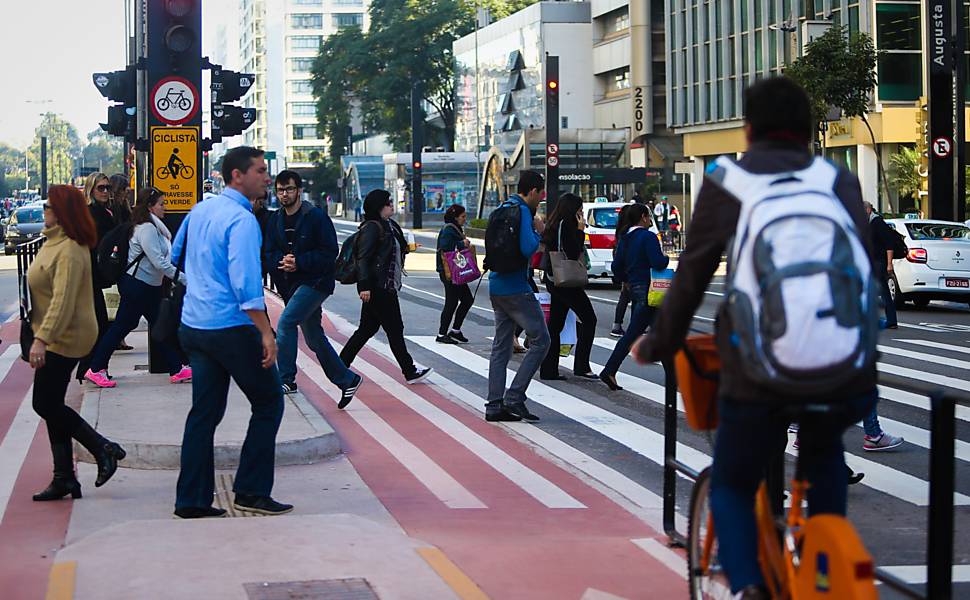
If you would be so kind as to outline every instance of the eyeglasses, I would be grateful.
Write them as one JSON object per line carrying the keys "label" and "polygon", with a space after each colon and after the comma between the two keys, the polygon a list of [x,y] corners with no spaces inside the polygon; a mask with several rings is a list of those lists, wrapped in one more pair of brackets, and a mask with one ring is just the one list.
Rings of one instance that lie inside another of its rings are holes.
{"label": "eyeglasses", "polygon": [[110,185],[104,184],[95,187],[96,190],[100,192],[106,192],[110,190]]}
{"label": "eyeglasses", "polygon": [[296,193],[300,189],[295,186],[287,186],[285,187],[277,187],[276,190],[277,195],[284,195],[284,194],[288,195]]}

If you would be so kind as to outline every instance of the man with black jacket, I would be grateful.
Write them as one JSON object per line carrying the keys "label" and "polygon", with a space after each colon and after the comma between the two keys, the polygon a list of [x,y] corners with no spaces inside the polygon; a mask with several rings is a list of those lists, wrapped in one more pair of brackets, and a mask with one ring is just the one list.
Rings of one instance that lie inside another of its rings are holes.
{"label": "man with black jacket", "polygon": [[890,292],[888,282],[893,273],[893,241],[892,236],[896,234],[885,221],[874,209],[871,203],[865,202],[864,204],[868,220],[868,224],[873,246],[873,254],[874,274],[880,282],[880,294],[885,310],[887,329],[898,329],[897,317],[895,304]]}
{"label": "man with black jacket", "polygon": [[[758,561],[754,506],[755,493],[771,459],[782,455],[786,448],[788,420],[782,408],[787,400],[746,376],[739,350],[733,342],[734,329],[726,303],[721,305],[716,326],[716,341],[721,360],[718,406],[720,420],[713,458],[710,500],[717,531],[720,560],[730,580],[732,591],[745,600],[768,599]],[[714,177],[706,177],[701,188],[675,278],[649,333],[634,346],[632,353],[641,364],[671,357],[681,346],[696,311],[730,241],[735,235],[741,207],[739,199],[722,188]],[[793,173],[809,167],[815,159],[808,149],[814,133],[809,99],[802,88],[787,78],[777,77],[759,82],[745,91],[745,128],[750,148],[736,164],[751,174]],[[837,397],[820,399],[846,408],[835,415],[802,419],[800,426],[800,457],[811,486],[808,492],[810,514],[829,513],[845,515],[847,502],[847,482],[842,433],[872,410],[877,400],[875,364],[862,369]],[[862,236],[864,245],[869,249],[867,222],[857,177],[840,168],[833,190]]]}
{"label": "man with black jacket", "polygon": [[286,304],[278,323],[277,337],[279,370],[284,393],[296,393],[297,325],[301,328],[308,346],[312,349],[330,381],[341,389],[342,395],[339,406],[343,407],[352,400],[363,379],[346,367],[328,341],[321,324],[322,314],[321,305],[335,290],[334,266],[338,250],[336,233],[332,221],[325,211],[302,201],[302,179],[295,171],[284,170],[276,176],[276,192],[282,207],[272,215],[267,224],[263,249],[264,264]]}

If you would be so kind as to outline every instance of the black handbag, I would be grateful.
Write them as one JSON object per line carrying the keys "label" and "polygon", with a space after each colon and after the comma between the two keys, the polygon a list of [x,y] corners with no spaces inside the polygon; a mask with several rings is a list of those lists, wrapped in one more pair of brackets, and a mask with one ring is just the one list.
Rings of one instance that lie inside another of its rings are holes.
{"label": "black handbag", "polygon": [[[181,318],[186,288],[184,284],[180,283],[176,274],[176,279],[171,285],[167,293],[160,302],[157,318],[150,328],[149,335],[151,340],[157,343],[170,343],[178,345],[178,332],[181,322]],[[187,237],[188,229],[186,229],[186,236],[179,262],[177,266],[179,272],[185,274],[185,265],[187,253]],[[182,226],[188,228],[188,219]]]}

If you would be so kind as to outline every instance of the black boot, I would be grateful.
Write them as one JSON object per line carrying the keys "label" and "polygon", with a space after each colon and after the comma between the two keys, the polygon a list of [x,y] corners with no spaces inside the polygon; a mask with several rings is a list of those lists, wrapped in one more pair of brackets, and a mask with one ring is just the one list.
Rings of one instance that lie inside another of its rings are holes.
{"label": "black boot", "polygon": [[81,487],[74,473],[72,441],[51,441],[51,446],[54,468],[53,480],[46,489],[32,496],[34,501],[47,501],[58,500],[70,494],[73,499],[81,498]]}
{"label": "black boot", "polygon": [[118,466],[117,461],[125,459],[126,453],[121,446],[105,438],[99,434],[86,422],[82,421],[82,425],[74,432],[74,438],[91,453],[97,462],[98,472],[95,487],[102,487],[114,474]]}

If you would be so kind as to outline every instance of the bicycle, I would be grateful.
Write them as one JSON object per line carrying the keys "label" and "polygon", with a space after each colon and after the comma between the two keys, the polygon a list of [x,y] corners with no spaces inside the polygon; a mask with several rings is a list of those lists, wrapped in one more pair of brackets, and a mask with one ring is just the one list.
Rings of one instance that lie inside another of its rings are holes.
{"label": "bicycle", "polygon": [[[758,560],[771,598],[781,600],[801,600],[819,598],[846,600],[873,600],[877,598],[874,563],[851,523],[841,515],[823,514],[805,517],[803,506],[809,484],[805,479],[799,454],[790,491],[790,506],[787,516],[777,520],[773,512],[766,480],[762,480],[757,492],[755,505],[758,545]],[[720,565],[714,523],[709,503],[711,467],[707,467],[698,476],[692,491],[688,515],[687,555],[689,592],[691,600],[733,598],[727,577]],[[696,429],[709,431],[717,427],[717,417],[714,403],[718,363],[712,335],[689,339],[676,361],[678,380],[683,381],[682,392],[688,423]],[[804,404],[787,408],[793,421],[809,415],[838,413],[843,408],[826,404]]]}
{"label": "bicycle", "polygon": [[158,110],[164,112],[170,109],[173,103],[182,111],[188,111],[192,105],[192,101],[184,95],[184,91],[180,90],[176,92],[172,87],[166,90],[166,95],[158,99],[156,103]]}
{"label": "bicycle", "polygon": [[[192,179],[195,170],[190,166],[182,166],[179,170],[178,176],[187,180]],[[167,165],[162,165],[156,171],[156,177],[160,180],[167,179],[171,174]]]}

